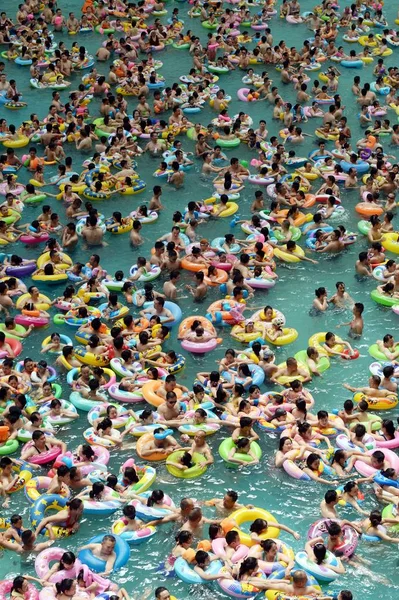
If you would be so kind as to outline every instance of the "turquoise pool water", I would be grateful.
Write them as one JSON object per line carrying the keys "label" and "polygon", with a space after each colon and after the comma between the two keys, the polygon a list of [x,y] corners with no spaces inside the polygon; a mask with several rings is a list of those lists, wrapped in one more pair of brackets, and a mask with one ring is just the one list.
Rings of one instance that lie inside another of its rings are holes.
{"label": "turquoise pool water", "polygon": [[[367,352],[368,346],[387,332],[397,333],[396,315],[369,300],[369,293],[375,286],[375,280],[359,282],[354,275],[354,263],[359,252],[367,248],[367,243],[361,235],[356,243],[338,257],[319,256],[318,265],[278,265],[279,282],[270,292],[257,292],[251,304],[256,308],[270,303],[285,313],[288,325],[297,328],[300,335],[294,344],[277,350],[277,363],[306,347],[308,338],[315,332],[336,329],[337,325],[350,319],[349,311],[331,310],[315,318],[309,314],[315,288],[324,285],[332,295],[336,282],[343,279],[352,298],[365,304],[365,326],[363,338],[356,343],[361,355],[357,361],[335,362],[323,377],[308,386],[316,399],[316,408],[331,409],[341,405],[348,395],[341,385],[344,381],[356,385],[366,381],[371,360]],[[298,541],[284,534],[282,538],[297,550],[302,550],[309,525],[319,517],[319,504],[327,488],[313,483],[297,482],[273,467],[277,437],[271,434],[263,434],[261,441],[263,456],[260,464],[254,468],[235,472],[226,468],[217,453],[218,444],[226,434],[222,431],[209,440],[215,455],[215,465],[200,479],[185,481],[172,478],[162,465],[157,466],[157,485],[177,501],[186,494],[203,501],[233,487],[240,493],[240,500],[269,509],[280,521],[299,531],[303,537]],[[174,526],[164,526],[147,545],[132,548],[129,564],[113,578],[136,597],[165,584],[179,600],[189,593],[204,600],[223,595],[216,585],[191,587],[174,578],[165,578],[159,567],[172,547]],[[211,196],[212,184],[200,176],[200,164],[195,160],[195,167],[187,174],[184,187],[177,192],[164,183],[162,200],[166,208],[156,223],[143,228],[145,243],[139,250],[132,250],[127,236],[107,236],[109,246],[100,251],[102,265],[111,273],[118,269],[128,270],[139,255],[148,255],[155,239],[170,230],[172,211],[182,208],[189,201]],[[355,570],[350,567],[333,588],[350,588],[357,598],[395,598],[399,586],[396,545],[373,545],[362,543],[358,553],[370,561],[371,565]],[[28,104],[27,109],[12,113],[0,107],[0,114],[16,125],[35,111],[42,119],[47,113],[52,93],[30,89],[28,68],[6,63],[7,78],[15,78]],[[146,156],[138,161],[138,170],[148,187],[141,195],[128,197],[116,196],[106,203],[99,203],[98,208],[108,216],[118,208],[124,215],[150,198],[152,187],[160,182],[151,177],[159,162]],[[261,118],[266,118],[270,137],[278,133],[282,123],[271,121],[271,107],[264,103],[249,105],[236,100],[236,91],[241,85],[242,71],[237,71],[222,78],[219,84],[234,97],[228,112],[233,115],[240,110],[248,110],[256,123]],[[360,74],[362,82],[372,80],[372,67],[368,66],[361,71],[341,69],[340,90],[352,133],[353,143],[362,135],[356,117],[358,112],[350,87],[354,76]],[[179,381],[190,387],[197,371],[212,370],[227,348],[235,345],[225,328],[222,343],[215,352],[202,356],[187,355],[186,369],[179,375]],[[185,52],[169,49],[158,57],[165,63],[162,72],[169,85],[192,67],[191,57]],[[110,518],[85,518],[77,536],[58,542],[62,547],[73,550],[88,540],[94,533],[110,530]],[[276,44],[282,38],[291,46],[301,47],[303,39],[312,34],[302,26],[292,26],[274,17],[270,24]],[[0,578],[33,572],[33,559],[3,552],[0,568]],[[69,328],[51,327],[45,332],[36,330],[25,342],[23,356],[39,357],[40,344],[45,335],[56,330],[71,335]],[[72,450],[82,441],[81,433],[87,427],[86,412],[77,423],[63,429],[60,435]],[[347,210],[343,222],[348,230],[356,231],[358,219],[353,209],[357,201],[357,190],[341,194]],[[205,314],[207,305],[219,298],[219,291],[213,288],[203,304],[193,304],[189,298],[181,302],[184,315]],[[205,40],[207,32],[197,21],[186,17],[188,4],[167,3],[168,10],[176,6],[185,20],[185,29],[190,28]],[[202,225],[200,235],[212,239],[229,231],[229,219]],[[9,511],[1,510],[2,515],[20,512],[28,525],[28,508],[23,492],[12,495]],[[256,187],[248,184],[240,198],[240,216],[247,217]],[[277,72],[270,66],[267,71],[282,91],[284,99],[292,102],[296,95],[290,87],[282,86]],[[80,40],[93,55],[103,40],[98,34],[90,34]],[[110,470],[116,472],[129,455],[126,451],[112,455]],[[66,154],[72,156],[75,169],[79,171],[84,158],[70,145],[65,145]],[[228,156],[250,159],[253,155],[244,146],[227,152]],[[25,257],[38,257],[39,249],[25,248],[19,243],[14,250]],[[71,254],[73,259],[84,262],[92,254],[80,246]],[[304,145],[295,147],[297,154],[305,156],[314,146],[314,139],[308,138]],[[65,14],[72,9],[79,16],[80,2],[59,3]],[[22,222],[27,222],[40,212],[40,207],[26,207]],[[17,4],[4,0],[1,8],[13,17]],[[49,199],[49,203],[60,215],[65,224],[64,209],[58,201]],[[215,115],[207,107],[199,116],[204,125]],[[317,121],[311,120],[303,126],[305,133],[312,134]],[[391,23],[396,16],[394,6],[387,6],[385,12]],[[165,348],[181,349],[173,334]],[[95,100],[89,106],[92,117],[97,116],[99,101]],[[193,144],[185,136],[181,138],[185,150],[193,150]],[[182,271],[181,286],[191,281],[190,272]],[[57,34],[56,39],[71,44],[76,38]],[[365,505],[370,508],[377,506],[374,497],[368,496]],[[61,287],[48,289],[42,286],[43,293],[60,293]],[[80,81],[80,73],[72,76],[72,90]],[[389,65],[397,64],[395,53],[384,61]],[[46,167],[46,179],[57,172],[54,167]],[[302,2],[301,10],[310,10],[314,2]],[[25,184],[30,177],[23,170],[18,176]],[[65,399],[71,391],[61,379]],[[98,71],[108,73],[107,64],[98,64]],[[204,508],[207,517],[214,515],[212,509]],[[396,123],[396,115],[390,113],[391,124]],[[135,103],[128,98],[129,108],[134,109]],[[160,290],[163,282],[158,280],[155,287]],[[66,102],[67,94],[61,93],[62,100]],[[354,514],[342,512],[353,520]]]}

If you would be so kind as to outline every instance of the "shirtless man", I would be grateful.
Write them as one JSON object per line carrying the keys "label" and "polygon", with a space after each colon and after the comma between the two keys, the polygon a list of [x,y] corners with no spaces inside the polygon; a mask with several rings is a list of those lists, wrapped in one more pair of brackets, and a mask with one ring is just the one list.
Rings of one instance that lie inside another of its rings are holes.
{"label": "shirtless man", "polygon": [[163,518],[146,523],[146,526],[154,525],[158,525],[161,523],[165,523],[175,521],[179,524],[183,524],[187,520],[188,516],[195,507],[194,502],[192,498],[183,498],[180,502],[180,509],[172,512]]}
{"label": "shirtless man", "polygon": [[286,361],[286,366],[280,367],[277,371],[270,379],[273,383],[278,383],[277,379],[282,376],[290,377],[294,378],[301,377],[304,383],[310,381],[312,379],[307,369],[303,369],[298,363],[296,359],[290,356]]}
{"label": "shirtless man", "polygon": [[62,246],[71,250],[75,247],[78,242],[78,237],[76,231],[76,225],[73,223],[68,223],[65,227],[62,233],[61,242]]}
{"label": "shirtless man", "polygon": [[338,325],[337,327],[346,326],[350,327],[349,335],[353,337],[357,337],[362,335],[363,331],[364,325],[362,314],[364,310],[364,306],[363,303],[355,303],[353,307],[353,317],[352,321]]}
{"label": "shirtless man", "polygon": [[[248,579],[247,582],[257,586],[258,588],[266,590],[271,589],[275,589],[284,594],[297,597],[310,596],[316,596],[320,600],[326,596],[320,596],[320,592],[319,588],[312,585],[307,585],[308,576],[303,570],[298,570],[291,574],[292,580],[291,584],[287,579],[278,581],[274,580],[269,581],[256,579],[257,578]],[[341,595],[345,592],[340,592],[341,600],[352,600],[352,596],[351,592],[348,592],[349,595]]]}
{"label": "shirtless man", "polygon": [[176,378],[174,374],[168,374],[165,379],[161,386],[157,390],[157,394],[162,397],[166,399],[168,392],[173,392],[177,389],[181,390],[184,394],[189,392],[188,388],[176,382]]}
{"label": "shirtless man", "polygon": [[81,547],[79,550],[87,549],[91,550],[92,554],[97,558],[105,562],[105,568],[101,575],[105,576],[111,573],[113,569],[117,556],[114,550],[116,542],[115,536],[111,535],[105,535],[101,543],[97,543],[87,544]]}
{"label": "shirtless man", "polygon": [[155,452],[159,454],[163,454],[167,459],[167,456],[176,450],[180,448],[179,444],[172,436],[168,435],[165,436],[165,431],[161,428],[156,428],[154,432],[153,436],[144,443],[141,449],[141,455],[144,459],[147,456],[149,456]]}
{"label": "shirtless man", "polygon": [[381,382],[381,378],[377,375],[371,375],[369,379],[369,386],[359,387],[354,387],[347,384],[343,384],[343,388],[344,387],[354,393],[360,393],[370,396],[378,398],[384,398],[391,397],[395,395],[393,392],[386,389],[380,389]]}
{"label": "shirtless man", "polygon": [[184,418],[184,412],[181,408],[180,404],[177,399],[175,392],[169,391],[166,395],[166,400],[158,408],[158,414],[169,424],[175,420],[180,420]]}
{"label": "shirtless man", "polygon": [[359,253],[358,259],[355,264],[355,270],[357,274],[363,277],[368,277],[372,276],[372,270],[370,266],[370,262],[369,261],[367,252],[363,252]]}
{"label": "shirtless man", "polygon": [[203,526],[205,524],[220,524],[223,519],[209,519],[203,516],[201,509],[199,507],[195,507],[189,514],[187,519],[179,531],[189,531],[196,537],[201,539]]}
{"label": "shirtless man", "polygon": [[201,300],[207,295],[208,287],[204,280],[204,273],[201,271],[199,271],[194,273],[195,286],[191,286],[190,284],[186,284],[186,288],[193,296],[194,300]]}
{"label": "shirtless man", "polygon": [[165,299],[161,297],[155,297],[153,307],[148,308],[144,310],[140,311],[140,315],[144,317],[149,314],[159,316],[161,319],[163,324],[169,323],[174,321],[175,319],[170,310],[165,307]]}
{"label": "shirtless man", "polygon": [[157,241],[154,246],[154,250],[155,250],[154,254],[151,255],[150,264],[153,265],[159,266],[161,269],[164,268],[165,258],[165,246],[163,242]]}
{"label": "shirtless man", "polygon": [[177,270],[172,270],[169,275],[169,281],[166,281],[163,286],[163,292],[166,298],[170,300],[175,301],[178,299],[177,295],[178,291],[176,285],[180,277],[180,272]]}
{"label": "shirtless man", "polygon": [[108,244],[103,240],[104,234],[102,228],[97,224],[99,219],[94,215],[90,215],[87,220],[86,224],[82,230],[82,237],[85,241],[88,246],[107,246]]}
{"label": "shirtless man", "polygon": [[75,16],[73,12],[70,12],[67,21],[66,19],[66,24],[68,31],[69,32],[74,33],[78,32],[80,25],[79,26],[79,21]]}
{"label": "shirtless man", "polygon": [[335,230],[330,234],[330,239],[325,246],[320,247],[315,250],[320,253],[339,253],[345,249],[345,245],[340,238],[341,234],[339,230]]}
{"label": "shirtless man", "polygon": [[393,361],[396,363],[399,356],[399,342],[395,342],[393,336],[390,334],[386,334],[383,338],[383,340],[377,340],[377,345],[379,350],[386,356],[388,360]]}
{"label": "shirtless man", "polygon": [[153,156],[158,156],[164,152],[165,148],[164,142],[158,139],[158,136],[156,132],[152,132],[150,135],[150,139],[149,141],[144,148],[144,152],[148,152]]}
{"label": "shirtless man", "polygon": [[320,504],[320,511],[323,519],[339,519],[339,517],[335,507],[339,504],[339,498],[338,493],[334,490],[328,490],[325,495],[324,498]]}
{"label": "shirtless man", "polygon": [[214,506],[217,511],[221,512],[224,517],[228,517],[231,513],[241,508],[246,508],[250,509],[253,508],[253,505],[244,505],[237,503],[238,495],[236,491],[232,490],[228,490],[224,495],[223,498],[213,498],[204,502],[205,506]]}
{"label": "shirtless man", "polygon": [[340,281],[335,284],[337,292],[328,300],[329,303],[333,303],[336,307],[341,308],[346,308],[348,305],[352,307],[354,303],[351,297],[345,289],[345,284]]}

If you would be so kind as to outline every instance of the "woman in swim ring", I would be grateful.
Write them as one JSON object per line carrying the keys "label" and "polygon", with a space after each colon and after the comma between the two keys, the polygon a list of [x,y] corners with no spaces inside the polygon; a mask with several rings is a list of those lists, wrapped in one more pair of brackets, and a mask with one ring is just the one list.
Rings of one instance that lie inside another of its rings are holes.
{"label": "woman in swim ring", "polygon": [[326,560],[327,558],[327,548],[324,544],[324,541],[322,537],[318,537],[307,541],[305,545],[305,551],[310,561],[314,562],[316,565],[325,567],[333,572],[338,574],[342,574],[346,572],[346,570],[341,561],[340,558],[336,558],[338,565],[331,564],[331,562]]}
{"label": "woman in swim ring", "polygon": [[313,452],[306,458],[306,465],[303,470],[313,481],[317,481],[324,484],[329,485],[338,485],[338,482],[336,481],[327,480],[321,477],[324,470],[324,465],[321,460],[320,456]]}
{"label": "woman in swim ring", "polygon": [[398,524],[398,519],[383,519],[380,511],[377,509],[371,511],[368,517],[364,519],[361,523],[363,533],[374,538],[378,538],[380,540],[393,543],[398,543],[399,538],[394,538],[386,534],[385,524]]}
{"label": "woman in swim ring", "polygon": [[356,511],[363,515],[367,516],[369,513],[361,508],[358,501],[363,499],[364,497],[359,488],[359,483],[365,482],[369,482],[373,478],[360,478],[355,481],[349,481],[344,485],[342,493],[340,497],[340,504],[348,504],[352,506]]}
{"label": "woman in swim ring", "polygon": [[[331,332],[327,332],[325,338],[325,342],[321,344],[322,348],[325,349],[328,355],[339,356],[343,358],[349,359],[356,354],[349,342],[341,339],[338,343],[336,340],[335,334]],[[335,350],[334,347],[339,344],[346,347],[348,351],[348,354]]]}
{"label": "woman in swim ring", "polygon": [[209,566],[211,562],[218,559],[217,555],[210,556],[207,551],[200,550],[196,552],[193,563],[195,573],[200,576],[203,580],[208,581],[214,581],[220,579],[232,578],[231,577],[230,573],[225,571],[213,575],[207,573],[206,570]]}
{"label": "woman in swim ring", "polygon": [[[107,490],[105,485],[101,482],[94,482],[92,485],[92,489],[88,492],[87,488],[78,494],[75,499],[79,498],[82,502],[89,501],[96,502],[100,502],[115,501],[115,496]],[[119,496],[118,498],[119,502],[127,502],[127,499],[124,499]]]}
{"label": "woman in swim ring", "polygon": [[61,571],[65,572],[65,576],[76,577],[78,573],[80,566],[76,561],[76,557],[73,552],[66,551],[62,555],[59,560],[54,563],[51,568],[48,569],[46,573],[42,576],[41,581],[44,582],[50,581],[55,575]]}
{"label": "woman in swim ring", "polygon": [[397,484],[397,480],[398,476],[396,472],[393,468],[388,468],[379,472],[381,476],[389,481],[384,482],[378,479],[378,484],[381,489],[377,488],[375,491],[377,498],[381,501],[387,501],[388,503],[392,503],[397,504],[397,499],[399,495],[399,484]]}
{"label": "woman in swim ring", "polygon": [[95,434],[99,436],[101,439],[108,440],[113,445],[120,446],[122,445],[124,436],[129,432],[126,430],[121,434],[117,429],[113,428],[113,424],[111,418],[105,418],[95,426]]}
{"label": "woman in swim ring", "polygon": [[167,502],[164,491],[157,489],[159,490],[153,490],[149,496],[145,497],[134,494],[130,494],[130,496],[137,500],[142,504],[149,507],[153,507],[157,509],[161,509],[173,512],[177,512],[177,510],[174,506]]}
{"label": "woman in swim ring", "polygon": [[[193,534],[190,531],[184,530],[178,533],[175,538],[176,544],[173,549],[167,560],[167,566],[172,568],[174,563],[177,558],[182,557],[187,560],[190,553],[186,551],[190,550],[193,544],[194,538]],[[192,549],[191,552],[195,552]]]}
{"label": "woman in swim ring", "polygon": [[[241,563],[234,566],[232,574],[234,579],[240,582],[244,582],[248,585],[249,580],[258,576],[262,574],[262,570],[260,569],[259,564],[257,558],[253,557],[246,557]],[[254,593],[256,593],[256,589],[254,589]]]}
{"label": "woman in swim ring", "polygon": [[248,557],[253,557],[260,561],[260,564],[262,571],[267,573],[272,571],[276,562],[283,562],[287,564],[285,571],[286,574],[289,574],[294,565],[294,560],[285,554],[278,551],[278,547],[276,541],[272,539],[267,539],[265,540],[261,540],[260,543],[250,548]]}
{"label": "woman in swim ring", "polygon": [[48,529],[54,526],[61,526],[71,533],[75,533],[79,529],[80,523],[79,522],[83,512],[83,501],[77,497],[66,503],[66,508],[41,520],[35,530],[35,535],[39,534],[43,528]]}
{"label": "woman in swim ring", "polygon": [[364,456],[364,453],[359,450],[354,450],[350,451],[340,449],[335,451],[332,460],[331,465],[339,477],[347,477],[349,472],[353,469],[354,464],[359,458]]}

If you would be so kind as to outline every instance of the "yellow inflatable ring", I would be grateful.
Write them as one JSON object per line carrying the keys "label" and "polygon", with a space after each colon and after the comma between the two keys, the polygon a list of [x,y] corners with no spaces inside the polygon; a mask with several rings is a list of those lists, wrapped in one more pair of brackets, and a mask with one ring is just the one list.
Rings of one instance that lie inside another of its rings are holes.
{"label": "yellow inflatable ring", "polygon": [[102,367],[105,366],[109,366],[110,360],[106,354],[102,355],[96,355],[91,352],[87,351],[85,346],[81,346],[74,349],[74,355],[81,363],[93,366],[98,366]]}
{"label": "yellow inflatable ring", "polygon": [[[45,294],[39,293],[39,302],[35,303],[35,309],[47,311],[46,310],[50,309],[51,305],[51,299],[44,295]],[[23,309],[26,303],[31,301],[31,297],[29,293],[21,295],[16,302],[16,308],[19,310]]]}
{"label": "yellow inflatable ring", "polygon": [[392,409],[396,407],[398,403],[398,397],[394,394],[391,396],[383,398],[379,397],[372,397],[364,394],[360,392],[356,392],[353,397],[354,402],[358,403],[363,400],[367,401],[369,410],[388,410]]}
{"label": "yellow inflatable ring", "polygon": [[24,136],[20,136],[17,140],[12,140],[4,141],[2,145],[8,148],[20,148],[24,147],[28,145],[30,141],[28,137]]}
{"label": "yellow inflatable ring", "polygon": [[264,336],[267,341],[272,344],[278,346],[286,345],[292,343],[297,339],[298,335],[298,331],[293,328],[288,328],[284,327],[283,330],[283,335],[279,336],[273,340],[267,336],[267,329],[265,332]]}
{"label": "yellow inflatable ring", "polygon": [[304,251],[301,247],[297,245],[295,249],[294,253],[290,253],[286,252],[286,245],[274,248],[274,256],[285,262],[289,263],[293,263],[300,262],[300,257],[305,255]]}
{"label": "yellow inflatable ring", "polygon": [[[60,254],[62,262],[56,265],[56,268],[62,270],[66,270],[70,269],[73,264],[72,259],[66,254],[61,252]],[[38,268],[43,268],[46,263],[50,261],[50,252],[45,252],[39,256],[36,263]]]}
{"label": "yellow inflatable ring", "polygon": [[257,339],[262,336],[264,329],[261,324],[255,323],[254,327],[254,331],[251,333],[245,333],[243,325],[239,324],[234,326],[231,330],[230,333],[234,338],[243,343],[248,343]]}
{"label": "yellow inflatable ring", "polygon": [[[320,344],[325,342],[326,332],[318,332],[310,337],[308,341],[308,345],[316,349],[320,355],[328,356],[329,355],[328,351],[323,348]],[[342,340],[339,336],[335,336],[337,342],[335,346],[334,345],[334,350],[338,352],[344,352],[344,347],[342,344]]]}
{"label": "yellow inflatable ring", "polygon": [[383,247],[390,252],[397,254],[399,254],[399,237],[398,233],[394,232],[390,233],[388,233],[384,234],[381,242]]}
{"label": "yellow inflatable ring", "polygon": [[[266,520],[268,524],[277,522],[277,520],[271,513],[264,509],[260,508],[255,508],[249,509],[245,508],[241,508],[230,514],[228,518],[224,519],[221,524],[224,531],[229,530],[233,530],[238,531],[241,543],[249,547],[256,545],[258,543],[251,539],[250,534],[241,529],[241,525],[245,523],[252,522],[259,518]],[[267,529],[266,533],[263,533],[258,536],[263,540],[271,538],[278,538],[281,530],[270,525]]]}
{"label": "yellow inflatable ring", "polygon": [[374,47],[378,46],[377,45],[377,41],[375,40],[369,40],[368,36],[360,36],[358,40],[358,43],[363,46]]}

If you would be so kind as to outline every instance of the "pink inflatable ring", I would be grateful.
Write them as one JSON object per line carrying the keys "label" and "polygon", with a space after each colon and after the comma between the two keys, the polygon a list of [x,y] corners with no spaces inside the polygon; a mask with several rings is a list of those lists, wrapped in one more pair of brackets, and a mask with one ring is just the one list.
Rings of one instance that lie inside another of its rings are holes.
{"label": "pink inflatable ring", "polygon": [[[4,580],[0,582],[0,600],[9,600],[9,595],[13,586],[13,580]],[[24,600],[39,600],[39,593],[34,584],[28,583],[28,588],[24,595]]]}
{"label": "pink inflatable ring", "polygon": [[[353,556],[359,541],[359,535],[355,529],[348,525],[343,525],[342,528],[344,542],[340,546],[335,548],[335,550],[343,553],[347,557]],[[333,521],[329,519],[320,519],[311,525],[308,531],[308,539],[310,540],[321,536],[322,537],[328,535],[328,527]]]}

